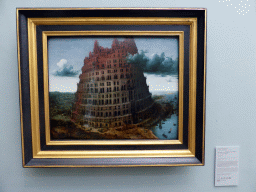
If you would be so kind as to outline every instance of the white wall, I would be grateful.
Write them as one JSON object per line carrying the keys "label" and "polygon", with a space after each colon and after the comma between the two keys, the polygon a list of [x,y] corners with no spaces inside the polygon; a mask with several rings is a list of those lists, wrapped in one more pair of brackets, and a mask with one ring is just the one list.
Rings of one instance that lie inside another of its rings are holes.
{"label": "white wall", "polygon": [[[0,171],[0,191],[6,192],[49,191],[129,191],[168,191],[209,192],[214,191],[251,192],[256,191],[256,152],[255,148],[256,108],[256,85],[255,61],[256,57],[256,27],[255,0],[222,0],[213,0],[209,1],[203,0],[146,0],[142,1],[138,0],[93,0],[67,0],[63,1],[57,0],[0,0],[0,99],[0,152],[1,156]],[[206,165],[202,167],[153,167],[131,168],[88,168],[22,169],[19,112],[18,74],[16,36],[16,7],[203,7],[208,9],[207,26],[207,75],[206,130]],[[238,187],[214,187],[214,152],[215,146],[236,145],[240,146],[240,181]],[[244,15],[237,13],[238,9],[248,11]]]}

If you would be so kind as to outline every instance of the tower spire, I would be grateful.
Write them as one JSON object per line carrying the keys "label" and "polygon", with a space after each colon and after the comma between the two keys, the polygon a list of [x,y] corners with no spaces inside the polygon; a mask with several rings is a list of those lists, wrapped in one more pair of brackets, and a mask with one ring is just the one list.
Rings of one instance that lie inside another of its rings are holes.
{"label": "tower spire", "polygon": [[98,53],[100,49],[100,48],[99,44],[97,40],[96,39],[94,43],[94,47],[93,51],[94,53]]}
{"label": "tower spire", "polygon": [[118,38],[117,40],[115,37],[112,43],[112,48],[116,48],[119,44]]}

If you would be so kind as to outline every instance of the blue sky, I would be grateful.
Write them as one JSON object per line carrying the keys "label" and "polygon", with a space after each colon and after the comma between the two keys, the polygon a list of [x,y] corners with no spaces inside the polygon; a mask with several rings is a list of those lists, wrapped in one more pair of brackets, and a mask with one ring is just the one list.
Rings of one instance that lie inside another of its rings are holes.
{"label": "blue sky", "polygon": [[[57,37],[58,38],[50,38],[48,41],[48,53],[49,75],[49,86],[50,91],[71,92],[76,92],[77,85],[76,85],[79,81],[79,74],[81,74],[81,70],[83,63],[84,58],[88,56],[90,51],[93,51],[94,41],[97,39],[100,46],[105,47],[111,47],[113,38],[61,38]],[[135,42],[137,46],[139,53],[141,50],[146,51],[146,55],[150,60],[156,54],[160,55],[164,52],[165,58],[169,57],[175,60],[178,56],[178,40],[175,38],[135,38]],[[177,76],[169,75],[162,76],[151,74],[143,73],[147,78],[147,82],[150,87],[149,91],[154,94],[172,92],[177,90],[177,86],[178,80]],[[119,40],[124,40],[120,38]]]}

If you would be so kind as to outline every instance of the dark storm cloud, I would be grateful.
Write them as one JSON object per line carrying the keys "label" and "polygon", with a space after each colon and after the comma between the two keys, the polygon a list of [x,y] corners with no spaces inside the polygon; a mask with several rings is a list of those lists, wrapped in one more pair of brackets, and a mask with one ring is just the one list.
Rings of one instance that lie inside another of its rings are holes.
{"label": "dark storm cloud", "polygon": [[151,74],[161,75],[163,76],[167,75],[171,75],[178,74],[178,59],[174,60],[173,59],[169,57],[165,57],[165,54],[163,53],[160,55],[156,54],[151,58],[150,58],[144,54],[147,53],[144,51],[139,52],[141,53],[136,54],[133,56],[128,56],[127,61],[136,65],[143,70],[143,72]]}
{"label": "dark storm cloud", "polygon": [[74,70],[72,65],[67,64],[67,60],[65,59],[61,59],[57,64],[57,65],[59,69],[54,72],[53,74],[54,76],[67,77],[73,77],[77,76],[79,72],[78,70]]}

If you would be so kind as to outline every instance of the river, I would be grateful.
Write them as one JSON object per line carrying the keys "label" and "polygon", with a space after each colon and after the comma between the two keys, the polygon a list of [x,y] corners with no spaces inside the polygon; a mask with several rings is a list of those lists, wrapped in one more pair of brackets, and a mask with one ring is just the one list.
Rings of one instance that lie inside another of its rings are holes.
{"label": "river", "polygon": [[153,128],[152,129],[153,132],[159,139],[164,140],[173,140],[177,139],[178,131],[178,116],[175,114],[174,114],[170,116],[172,117],[167,118],[164,120],[163,120],[157,125]]}

